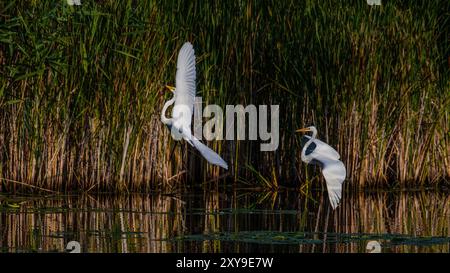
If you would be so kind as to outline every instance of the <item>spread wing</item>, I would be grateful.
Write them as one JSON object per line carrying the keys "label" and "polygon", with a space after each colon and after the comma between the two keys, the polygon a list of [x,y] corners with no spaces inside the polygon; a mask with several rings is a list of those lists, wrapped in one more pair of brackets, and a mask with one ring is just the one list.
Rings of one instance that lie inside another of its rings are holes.
{"label": "spread wing", "polygon": [[193,111],[193,107],[196,93],[196,86],[195,82],[196,78],[195,59],[195,55],[192,43],[186,42],[180,50],[177,61],[177,67],[175,88],[176,96],[174,107],[172,112],[172,116],[177,127],[191,128],[191,123]]}
{"label": "spread wing", "polygon": [[195,55],[192,43],[186,42],[180,50],[177,61],[176,83],[175,90],[176,95],[174,107],[172,113],[172,117],[174,121],[173,128],[182,128],[181,133],[182,137],[198,150],[209,163],[228,169],[227,163],[216,153],[207,146],[202,143],[191,134],[191,123],[196,92],[196,86],[195,82],[196,78],[195,59]]}
{"label": "spread wing", "polygon": [[[332,159],[337,160],[341,157],[340,156],[338,152],[333,148],[327,144],[323,142],[318,139],[314,139],[313,143],[316,144],[311,147],[308,147],[312,145],[308,145],[306,153],[308,155],[312,153],[316,153],[320,155],[326,156]],[[301,140],[302,146],[312,137],[305,135],[303,135]],[[312,150],[310,149],[314,148],[313,151],[309,151],[308,149]],[[313,156],[314,158],[314,155],[310,155]]]}
{"label": "spread wing", "polygon": [[338,205],[342,196],[341,197],[342,189],[342,184],[346,177],[346,170],[344,164],[339,160],[334,160],[327,158],[318,158],[317,160],[321,162],[323,167],[322,172],[325,179],[330,202],[333,209],[335,209]]}
{"label": "spread wing", "polygon": [[[341,198],[342,188],[342,184],[346,177],[346,170],[344,164],[339,160],[340,156],[338,152],[333,148],[327,144],[315,138],[314,141],[306,147],[305,155],[313,159],[309,163],[321,165],[322,169],[322,173],[325,179],[328,193],[331,205],[334,210],[339,204]],[[311,138],[305,135],[302,139],[305,143]]]}

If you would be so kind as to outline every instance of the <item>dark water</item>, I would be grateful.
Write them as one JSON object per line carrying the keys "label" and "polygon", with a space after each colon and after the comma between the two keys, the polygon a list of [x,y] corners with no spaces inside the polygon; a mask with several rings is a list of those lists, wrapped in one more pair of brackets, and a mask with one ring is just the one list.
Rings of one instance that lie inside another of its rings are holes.
{"label": "dark water", "polygon": [[326,193],[316,192],[308,196],[291,191],[276,193],[246,192],[234,192],[228,193],[209,191],[201,194],[149,195],[129,195],[121,196],[99,195],[59,196],[0,196],[0,252],[64,252],[68,242],[74,240],[80,243],[82,252],[291,252],[367,252],[366,248],[368,241],[377,241],[381,246],[381,252],[450,252],[450,205],[448,193],[427,191],[360,193],[345,196],[341,206],[334,212],[330,208]]}

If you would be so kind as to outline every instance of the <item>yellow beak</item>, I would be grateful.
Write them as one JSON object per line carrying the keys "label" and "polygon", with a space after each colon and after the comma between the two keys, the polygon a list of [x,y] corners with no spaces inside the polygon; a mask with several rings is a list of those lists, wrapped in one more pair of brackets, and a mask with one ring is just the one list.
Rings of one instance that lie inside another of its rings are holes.
{"label": "yellow beak", "polygon": [[165,86],[169,91],[174,92],[175,91],[175,87],[168,85]]}
{"label": "yellow beak", "polygon": [[298,132],[297,133],[303,132],[307,132],[312,131],[308,128],[301,128],[303,129],[299,129],[294,132]]}

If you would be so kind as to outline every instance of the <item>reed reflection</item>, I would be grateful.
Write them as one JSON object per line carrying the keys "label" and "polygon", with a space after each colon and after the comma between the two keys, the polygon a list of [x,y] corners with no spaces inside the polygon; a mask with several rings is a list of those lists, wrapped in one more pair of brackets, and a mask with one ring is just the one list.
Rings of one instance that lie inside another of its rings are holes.
{"label": "reed reflection", "polygon": [[372,239],[381,242],[383,252],[450,252],[450,205],[448,194],[443,192],[391,192],[361,193],[344,196],[342,205],[335,211],[330,210],[326,194],[316,192],[307,197],[292,191],[273,193],[249,192],[242,193],[232,192],[206,191],[200,194],[158,195],[128,195],[124,196],[88,195],[57,197],[34,197],[0,196],[0,248],[2,252],[43,252],[64,251],[66,244],[73,240],[79,241],[83,252],[154,252],[158,253],[175,252],[366,252],[366,243]]}

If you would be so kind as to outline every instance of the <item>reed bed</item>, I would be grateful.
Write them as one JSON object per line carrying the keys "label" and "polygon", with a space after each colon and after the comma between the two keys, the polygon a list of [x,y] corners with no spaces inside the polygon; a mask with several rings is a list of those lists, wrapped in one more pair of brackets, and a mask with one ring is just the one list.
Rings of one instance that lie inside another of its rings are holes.
{"label": "reed bed", "polygon": [[[336,147],[347,167],[349,188],[430,186],[445,183],[450,177],[450,155],[449,24],[449,1],[428,1],[420,2],[388,1],[381,7],[370,7],[363,1],[344,2],[340,1],[219,1],[83,1],[82,7],[70,7],[63,1],[12,1],[0,3],[0,174],[2,191],[13,191],[24,187],[15,181],[41,188],[59,191],[146,191],[182,185],[198,185],[200,181],[226,177],[256,185],[261,183],[253,177],[256,170],[266,182],[302,185],[311,174],[300,160],[299,136],[294,134],[294,129],[313,124],[319,129],[319,137]],[[176,144],[158,119],[162,104],[168,98],[163,93],[164,84],[174,82],[177,52],[185,41],[191,41],[196,49],[198,78],[196,90],[206,104],[280,105],[280,146],[276,152],[259,152],[259,141],[215,141],[208,144],[229,162],[230,170],[225,172],[209,165],[184,143]]]}

